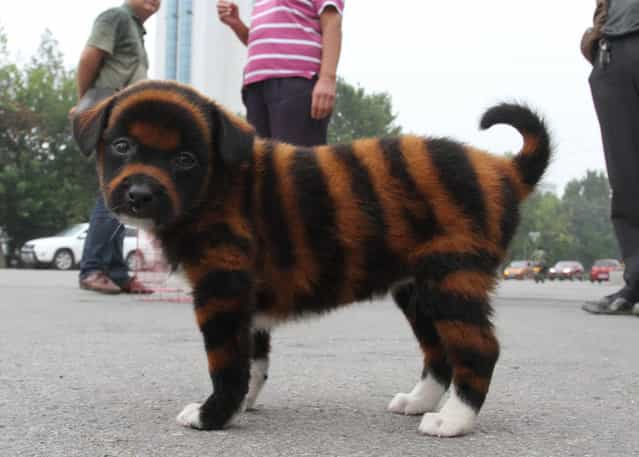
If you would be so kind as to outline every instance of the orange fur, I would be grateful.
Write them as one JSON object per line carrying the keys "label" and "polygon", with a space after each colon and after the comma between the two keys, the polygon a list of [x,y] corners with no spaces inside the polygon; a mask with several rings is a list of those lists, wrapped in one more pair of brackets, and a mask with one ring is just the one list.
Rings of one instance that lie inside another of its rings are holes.
{"label": "orange fur", "polygon": [[465,348],[470,348],[483,354],[489,355],[496,354],[499,350],[497,341],[495,339],[491,329],[486,328],[473,324],[469,324],[456,321],[437,321],[435,324],[438,332],[444,340],[447,346]]}
{"label": "orange fur", "polygon": [[477,299],[486,300],[488,291],[492,290],[495,283],[494,277],[484,273],[465,271],[458,271],[450,274],[443,280],[440,287],[443,291],[453,293],[460,296]]}
{"label": "orange fur", "polygon": [[181,136],[180,131],[176,129],[147,122],[134,122],[129,127],[129,134],[146,146],[165,151],[171,151],[177,149],[181,141]]}

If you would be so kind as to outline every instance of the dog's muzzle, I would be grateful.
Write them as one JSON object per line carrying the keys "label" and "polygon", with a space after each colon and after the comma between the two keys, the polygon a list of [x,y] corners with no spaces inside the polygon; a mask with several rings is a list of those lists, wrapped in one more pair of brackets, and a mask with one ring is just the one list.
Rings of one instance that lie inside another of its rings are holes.
{"label": "dog's muzzle", "polygon": [[140,217],[144,218],[149,216],[149,211],[151,211],[154,203],[154,195],[149,185],[147,184],[132,184],[125,196],[126,207],[132,216]]}
{"label": "dog's muzzle", "polygon": [[158,182],[153,178],[142,175],[135,175],[123,179],[111,193],[108,197],[109,205],[113,212],[119,216],[124,216],[141,220],[151,220],[157,226],[161,226],[170,222],[174,216],[174,209],[171,201],[166,192]]}

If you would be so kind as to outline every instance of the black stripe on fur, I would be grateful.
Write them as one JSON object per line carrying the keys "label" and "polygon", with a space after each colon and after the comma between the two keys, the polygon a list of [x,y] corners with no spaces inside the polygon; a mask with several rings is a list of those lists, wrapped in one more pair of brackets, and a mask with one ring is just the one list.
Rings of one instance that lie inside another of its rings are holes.
{"label": "black stripe on fur", "polygon": [[282,206],[282,200],[278,185],[278,178],[275,167],[273,146],[270,142],[265,145],[267,150],[264,159],[264,175],[261,190],[261,203],[263,216],[266,226],[267,235],[271,242],[275,257],[277,267],[281,269],[287,269],[292,267],[296,262],[293,246],[290,235],[288,222]]}
{"label": "black stripe on fur", "polygon": [[531,135],[537,138],[537,146],[535,150],[527,154],[520,153],[513,158],[525,184],[532,187],[541,179],[549,163],[552,150],[550,135],[543,119],[529,108],[523,105],[505,103],[493,107],[486,111],[480,122],[480,128],[484,130],[498,124],[504,124],[512,126],[523,135]]}
{"label": "black stripe on fur", "polygon": [[337,305],[338,297],[343,281],[345,256],[343,248],[337,234],[337,229],[335,208],[322,172],[315,156],[309,149],[298,149],[295,154],[291,167],[298,199],[298,208],[306,233],[306,238],[312,251],[319,268],[319,277],[310,296],[301,295],[295,298],[296,304],[300,310],[312,310],[319,311]]}
{"label": "black stripe on fur", "polygon": [[403,210],[403,214],[409,225],[415,239],[424,242],[429,241],[439,234],[444,233],[437,221],[432,207],[418,189],[416,184],[412,176],[408,171],[407,165],[402,152],[399,138],[395,137],[389,137],[380,139],[379,143],[385,159],[389,165],[391,176],[397,180],[401,185],[408,200],[419,203],[424,210],[424,214],[419,215],[414,213],[405,204]]}
{"label": "black stripe on fur", "polygon": [[253,334],[252,359],[267,359],[269,355],[271,348],[270,343],[271,337],[269,332],[264,330],[256,330]]}
{"label": "black stripe on fur", "polygon": [[248,313],[242,312],[221,312],[216,314],[202,325],[200,329],[203,335],[205,347],[207,351],[217,349],[234,341],[235,337],[241,329],[247,325],[248,319]]}
{"label": "black stripe on fur", "polygon": [[207,430],[223,428],[233,415],[238,412],[241,403],[248,391],[250,372],[248,356],[248,344],[242,344],[237,349],[237,355],[229,365],[222,369],[210,374],[214,388],[214,392],[201,407],[200,415],[200,419],[203,429]]}
{"label": "black stripe on fur", "polygon": [[[460,361],[461,365],[473,371],[476,375],[489,381],[492,377],[492,374],[499,355],[498,353],[489,355],[485,354],[481,354],[471,349],[455,348],[451,350],[455,353],[454,358]],[[477,411],[482,407],[486,397],[486,392],[482,392],[478,391],[471,386],[462,381],[456,384],[456,390],[460,398],[467,403]]]}
{"label": "black stripe on fur", "polygon": [[251,288],[253,284],[252,277],[248,272],[240,270],[213,270],[206,273],[200,280],[194,289],[193,294],[195,307],[203,306],[210,298],[221,299],[237,298],[245,296],[251,292]]}
{"label": "black stripe on fur", "polygon": [[421,293],[422,300],[419,305],[423,307],[423,314],[436,321],[456,321],[492,328],[492,325],[489,318],[493,313],[493,309],[489,302],[482,300],[468,298],[457,294],[442,291],[436,288],[428,287],[424,287]]}
{"label": "black stripe on fur", "polygon": [[500,222],[501,236],[500,244],[505,249],[508,247],[514,236],[520,220],[520,214],[516,190],[511,179],[507,176],[502,176],[500,179],[502,202],[503,211]]}
{"label": "black stripe on fur", "polygon": [[400,265],[398,260],[390,251],[385,239],[388,229],[384,219],[384,210],[375,191],[370,175],[363,164],[357,159],[350,145],[339,145],[334,148],[335,156],[345,164],[351,175],[351,188],[361,210],[372,227],[372,234],[364,242],[365,265],[364,269],[367,273],[366,281],[354,287],[356,299],[368,298],[373,293],[384,293],[389,285],[389,272],[400,272]]}
{"label": "black stripe on fur", "polygon": [[470,220],[476,233],[485,235],[487,231],[487,213],[483,190],[480,185],[476,172],[463,146],[456,142],[446,139],[427,139],[426,148],[430,155],[434,166],[438,172],[439,179],[455,202]]}
{"label": "black stripe on fur", "polygon": [[452,376],[452,369],[446,360],[440,337],[435,327],[432,317],[424,313],[426,307],[426,303],[419,303],[419,295],[416,286],[411,283],[400,287],[394,290],[392,295],[399,308],[402,310],[410,324],[418,341],[432,348],[439,348],[442,356],[435,359],[431,357],[424,361],[425,365],[422,371],[422,378],[426,378],[428,374],[432,375],[439,383],[447,386],[450,384]]}
{"label": "black stripe on fur", "polygon": [[416,270],[417,278],[421,280],[433,280],[440,283],[449,273],[457,271],[467,271],[484,273],[493,276],[499,264],[499,259],[495,256],[485,251],[480,251],[476,253],[463,253],[433,254],[423,257],[416,266]]}
{"label": "black stripe on fur", "polygon": [[207,228],[206,233],[201,235],[206,237],[209,241],[209,247],[228,246],[235,246],[245,254],[249,255],[251,251],[251,244],[250,240],[235,233],[233,231],[226,223],[216,223]]}

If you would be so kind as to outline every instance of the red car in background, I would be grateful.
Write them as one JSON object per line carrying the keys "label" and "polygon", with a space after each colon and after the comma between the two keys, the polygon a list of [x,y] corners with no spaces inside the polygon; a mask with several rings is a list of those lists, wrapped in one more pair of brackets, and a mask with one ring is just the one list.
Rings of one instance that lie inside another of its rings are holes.
{"label": "red car in background", "polygon": [[548,274],[548,278],[551,280],[557,279],[562,280],[566,279],[571,280],[577,279],[582,281],[584,278],[584,268],[582,264],[577,261],[558,261],[553,267],[549,269]]}
{"label": "red car in background", "polygon": [[610,278],[610,272],[620,270],[622,269],[621,263],[615,259],[600,259],[595,261],[590,271],[590,282],[599,282],[608,281]]}

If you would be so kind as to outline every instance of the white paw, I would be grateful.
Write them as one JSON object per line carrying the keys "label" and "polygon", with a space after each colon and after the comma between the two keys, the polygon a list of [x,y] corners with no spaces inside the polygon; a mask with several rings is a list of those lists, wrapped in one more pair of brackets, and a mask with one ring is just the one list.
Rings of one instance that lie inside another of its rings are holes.
{"label": "white paw", "polygon": [[421,414],[429,410],[416,398],[412,397],[410,393],[397,393],[388,405],[388,410],[396,414],[413,415]]}
{"label": "white paw", "polygon": [[179,424],[183,426],[188,427],[199,429],[201,428],[200,414],[200,410],[201,404],[197,403],[192,403],[187,405],[177,417],[176,419]]}
{"label": "white paw", "polygon": [[454,418],[446,417],[441,413],[426,413],[423,417],[418,428],[419,432],[423,434],[440,437],[452,437],[464,435],[472,431],[474,424],[474,420],[470,421],[459,421]]}
{"label": "white paw", "polygon": [[434,411],[445,391],[445,387],[437,382],[432,377],[428,377],[419,381],[410,393],[398,393],[391,401],[388,406],[388,410],[396,414],[415,415],[431,411]]}
{"label": "white paw", "polygon": [[440,412],[436,413],[428,413],[424,415],[418,428],[420,433],[440,437],[451,437],[463,435],[469,433],[473,429],[477,415],[473,409],[459,398],[454,389],[452,389],[450,398],[446,402]]}

